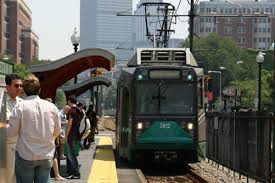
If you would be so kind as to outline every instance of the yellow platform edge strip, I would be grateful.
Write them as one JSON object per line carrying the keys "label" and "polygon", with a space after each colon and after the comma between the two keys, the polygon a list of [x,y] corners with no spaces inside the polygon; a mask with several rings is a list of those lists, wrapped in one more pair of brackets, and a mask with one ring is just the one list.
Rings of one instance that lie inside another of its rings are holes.
{"label": "yellow platform edge strip", "polygon": [[112,148],[109,148],[110,146],[112,147],[112,139],[109,137],[100,137],[100,139],[95,152],[95,156],[91,170],[89,176],[88,183],[118,183],[116,167],[115,160]]}

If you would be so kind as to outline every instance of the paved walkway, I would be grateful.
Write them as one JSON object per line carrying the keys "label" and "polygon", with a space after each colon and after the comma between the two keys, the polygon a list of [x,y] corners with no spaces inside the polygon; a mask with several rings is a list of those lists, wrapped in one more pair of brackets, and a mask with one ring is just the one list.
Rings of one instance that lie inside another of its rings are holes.
{"label": "paved walkway", "polygon": [[[81,179],[70,180],[60,181],[55,181],[52,178],[52,182],[56,182],[59,183],[63,182],[74,183],[117,183],[117,175],[114,156],[113,154],[112,137],[114,137],[114,132],[106,131],[100,131],[98,135],[95,136],[96,143],[91,146],[89,150],[81,150],[78,159],[80,166]],[[66,170],[66,160],[61,160],[60,174],[64,177],[68,176],[67,175]]]}

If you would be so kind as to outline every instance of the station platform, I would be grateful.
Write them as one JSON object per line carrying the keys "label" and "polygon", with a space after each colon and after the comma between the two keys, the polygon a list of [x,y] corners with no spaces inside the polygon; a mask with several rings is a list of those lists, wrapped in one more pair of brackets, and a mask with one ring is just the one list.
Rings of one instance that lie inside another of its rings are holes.
{"label": "station platform", "polygon": [[[91,145],[90,149],[81,150],[78,157],[77,156],[80,167],[81,179],[73,179],[62,181],[54,181],[54,179],[50,180],[53,182],[57,182],[88,183],[118,183],[115,158],[113,151],[113,140],[114,136],[113,132],[108,131],[108,132],[103,131],[98,135],[96,135],[95,140],[95,144]],[[60,173],[63,177],[67,177],[66,168],[66,160],[61,160],[60,165]]]}

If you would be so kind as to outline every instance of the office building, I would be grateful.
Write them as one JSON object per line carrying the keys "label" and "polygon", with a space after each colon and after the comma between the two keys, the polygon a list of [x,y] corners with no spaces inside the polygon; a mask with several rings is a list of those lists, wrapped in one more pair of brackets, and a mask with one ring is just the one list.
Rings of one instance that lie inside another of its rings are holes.
{"label": "office building", "polygon": [[117,13],[122,12],[131,12],[132,8],[132,0],[81,0],[80,3],[80,49],[90,48],[94,47],[106,49],[110,51],[116,55],[117,62],[126,62],[129,58],[133,52],[132,39],[132,17],[128,16],[117,16]]}
{"label": "office building", "polygon": [[230,37],[234,40],[243,48],[250,48],[265,49],[270,47],[274,39],[275,29],[274,30],[275,24],[275,0],[211,0],[209,1],[200,1],[199,5],[196,8],[197,12],[200,16],[195,17],[194,31],[196,35],[201,36],[199,37],[205,36],[212,32],[214,32],[222,36],[226,36]]}
{"label": "office building", "polygon": [[0,49],[1,55],[7,55],[12,56],[12,60],[16,63],[27,63],[34,59],[34,58],[38,58],[38,54],[39,48],[38,42],[39,38],[32,30],[32,26],[31,11],[26,3],[22,0],[0,0],[1,5],[0,10],[1,14],[0,15],[0,35],[1,33]]}

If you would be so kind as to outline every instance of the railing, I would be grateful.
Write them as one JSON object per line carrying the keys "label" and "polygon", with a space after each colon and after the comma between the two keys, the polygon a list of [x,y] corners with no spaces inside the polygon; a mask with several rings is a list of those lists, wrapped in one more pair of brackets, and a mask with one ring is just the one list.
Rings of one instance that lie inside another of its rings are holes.
{"label": "railing", "polygon": [[225,112],[223,113],[211,112],[206,114],[207,124],[207,148],[206,155],[208,159],[212,160],[241,174],[261,182],[270,182],[271,176],[271,133],[272,125],[271,127],[272,116],[266,112]]}

